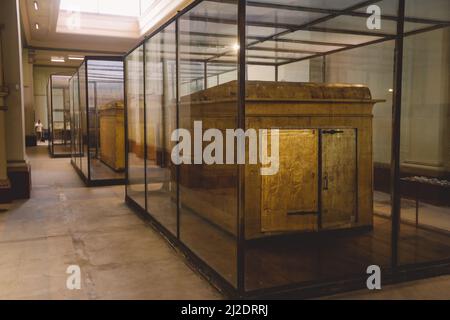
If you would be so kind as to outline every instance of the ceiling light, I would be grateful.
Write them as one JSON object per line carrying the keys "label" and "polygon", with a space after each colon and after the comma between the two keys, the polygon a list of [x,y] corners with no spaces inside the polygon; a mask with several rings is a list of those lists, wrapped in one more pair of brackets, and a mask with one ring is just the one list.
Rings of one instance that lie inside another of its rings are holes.
{"label": "ceiling light", "polygon": [[84,60],[84,57],[76,56],[75,56],[69,56],[68,59],[71,60],[81,60],[79,61]]}
{"label": "ceiling light", "polygon": [[64,63],[65,61],[64,57],[51,57],[51,62]]}
{"label": "ceiling light", "polygon": [[236,42],[233,46],[233,50],[238,51],[240,48],[239,44],[237,43]]}
{"label": "ceiling light", "polygon": [[36,1],[34,1],[33,6],[34,4],[34,8],[37,12],[39,9],[38,2]]}
{"label": "ceiling light", "polygon": [[38,30],[39,30],[39,24],[37,23],[35,23],[35,29]]}
{"label": "ceiling light", "polygon": [[395,90],[392,89],[387,90],[391,93]]}

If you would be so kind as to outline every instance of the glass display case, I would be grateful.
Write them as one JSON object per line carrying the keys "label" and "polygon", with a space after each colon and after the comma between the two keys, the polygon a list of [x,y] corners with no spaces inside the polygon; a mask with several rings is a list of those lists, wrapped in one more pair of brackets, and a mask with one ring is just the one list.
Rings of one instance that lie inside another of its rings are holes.
{"label": "glass display case", "polygon": [[125,57],[126,119],[126,202],[147,218],[211,280],[231,295],[239,297],[312,296],[365,287],[372,266],[379,266],[383,284],[450,272],[449,140],[448,95],[450,32],[449,1],[391,0],[373,1],[351,0],[318,1],[300,0],[285,1],[271,0],[242,1],[232,0],[195,1],[150,35]]}
{"label": "glass display case", "polygon": [[47,87],[47,91],[48,139],[48,147],[50,156],[55,157],[71,157],[71,143],[72,135],[71,131],[70,110],[69,87],[69,82],[70,76],[56,75],[50,75]]}
{"label": "glass display case", "polygon": [[122,57],[86,57],[76,74],[70,80],[70,101],[72,130],[72,164],[87,185],[103,185],[124,184],[125,178],[125,143],[124,102],[123,61]]}

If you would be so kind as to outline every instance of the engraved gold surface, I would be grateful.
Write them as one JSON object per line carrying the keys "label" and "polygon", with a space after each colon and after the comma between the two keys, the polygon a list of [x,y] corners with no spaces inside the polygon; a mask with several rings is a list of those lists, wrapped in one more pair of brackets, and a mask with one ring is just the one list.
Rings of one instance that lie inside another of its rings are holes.
{"label": "engraved gold surface", "polygon": [[117,171],[124,170],[125,166],[124,135],[124,110],[123,101],[112,103],[101,107],[99,113],[100,135],[100,159],[110,167]]}
{"label": "engraved gold surface", "polygon": [[[257,81],[246,81],[246,100],[256,100],[261,101],[268,100],[272,101],[287,100],[292,100],[296,101],[303,100],[325,100],[336,101],[343,100],[347,101],[356,100],[371,100],[371,95],[370,91],[367,87],[359,85],[337,84],[304,83],[300,82],[285,82]],[[203,90],[181,98],[182,103],[189,102],[202,102],[221,101],[229,99],[233,99],[237,102],[237,81],[231,81],[223,84]]]}
{"label": "engraved gold surface", "polygon": [[336,129],[332,134],[333,130],[323,130],[321,135],[322,141],[322,195],[321,199],[322,209],[322,229],[329,229],[350,226],[356,212],[356,198],[357,194],[356,183],[356,133],[354,129]]}
{"label": "engraved gold surface", "polygon": [[[279,135],[279,146],[280,164],[278,173],[274,175],[270,175],[262,176],[261,193],[261,232],[276,231],[296,231],[317,230],[318,198],[318,160],[318,130],[305,130],[280,130]],[[269,137],[269,151],[271,140]]]}

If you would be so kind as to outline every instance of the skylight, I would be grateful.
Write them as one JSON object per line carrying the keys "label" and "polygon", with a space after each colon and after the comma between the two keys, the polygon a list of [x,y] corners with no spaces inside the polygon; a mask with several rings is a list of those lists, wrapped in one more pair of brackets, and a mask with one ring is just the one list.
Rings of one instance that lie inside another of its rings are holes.
{"label": "skylight", "polygon": [[140,17],[145,11],[154,1],[152,0],[83,0],[60,0],[60,9],[66,11],[90,13],[102,15],[110,15],[134,17]]}
{"label": "skylight", "polygon": [[56,31],[58,33],[92,35],[125,38],[139,38],[149,30],[162,21],[169,13],[174,12],[186,2],[186,0],[60,0],[59,10]]}

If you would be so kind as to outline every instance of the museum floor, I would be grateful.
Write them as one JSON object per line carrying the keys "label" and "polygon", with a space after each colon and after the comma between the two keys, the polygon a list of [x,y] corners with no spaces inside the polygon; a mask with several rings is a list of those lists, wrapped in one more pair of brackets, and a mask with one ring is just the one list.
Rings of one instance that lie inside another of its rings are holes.
{"label": "museum floor", "polygon": [[[31,162],[33,186],[32,197],[29,201],[19,201],[7,206],[0,206],[0,299],[222,299],[221,295],[187,265],[179,255],[161,237],[134,214],[123,202],[123,187],[86,188],[70,165],[68,159],[49,159],[45,145],[27,150]],[[373,294],[363,291],[335,296],[340,299],[353,298],[401,298],[428,299],[433,298],[450,299],[450,276],[386,287],[383,291]],[[74,264],[80,266],[82,271],[82,291],[71,291],[66,289],[66,267]]]}

